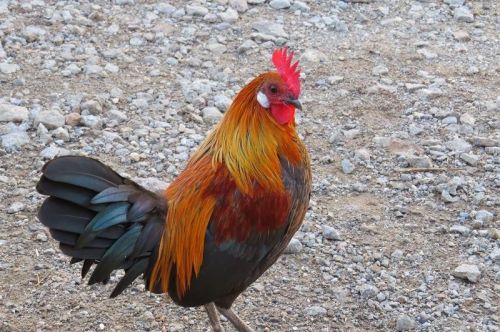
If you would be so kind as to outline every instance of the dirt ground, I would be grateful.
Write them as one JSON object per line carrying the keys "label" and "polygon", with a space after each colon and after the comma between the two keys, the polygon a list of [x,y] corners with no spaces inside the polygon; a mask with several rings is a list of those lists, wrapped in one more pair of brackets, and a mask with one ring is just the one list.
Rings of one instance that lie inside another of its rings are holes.
{"label": "dirt ground", "polygon": [[[179,308],[164,296],[147,293],[139,280],[118,298],[108,299],[121,271],[107,285],[88,286],[80,277],[79,264],[70,266],[35,215],[43,198],[34,190],[44,161],[58,155],[73,153],[96,157],[124,175],[150,182],[169,182],[181,171],[186,159],[213,124],[203,111],[209,106],[225,112],[216,95],[231,99],[250,78],[271,68],[270,53],[276,46],[289,45],[301,61],[304,111],[298,115],[298,127],[312,157],[314,185],[310,210],[292,248],[236,301],[234,308],[249,325],[260,331],[499,331],[499,323],[500,99],[499,5],[494,1],[327,1],[293,1],[290,8],[276,9],[277,1],[179,1],[0,1],[0,105],[17,105],[29,111],[24,118],[0,123],[0,331],[210,331],[210,326],[203,308]],[[39,114],[47,110],[66,116],[61,125],[40,125]],[[480,275],[457,276],[456,268],[464,264],[476,267]],[[79,113],[81,121],[74,125],[67,115]],[[266,19],[265,30],[255,23]],[[226,321],[222,321],[229,332],[234,328]],[[9,139],[24,137],[25,143]],[[327,236],[332,227],[337,236]],[[282,26],[282,31],[269,22]]]}

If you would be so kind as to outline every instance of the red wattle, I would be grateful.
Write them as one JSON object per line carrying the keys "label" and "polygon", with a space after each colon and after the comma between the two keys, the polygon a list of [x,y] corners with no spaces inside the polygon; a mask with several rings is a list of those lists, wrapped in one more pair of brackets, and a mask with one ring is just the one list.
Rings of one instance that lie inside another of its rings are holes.
{"label": "red wattle", "polygon": [[271,113],[275,119],[279,124],[284,125],[289,123],[294,120],[295,107],[292,105],[280,104],[282,105],[271,105]]}

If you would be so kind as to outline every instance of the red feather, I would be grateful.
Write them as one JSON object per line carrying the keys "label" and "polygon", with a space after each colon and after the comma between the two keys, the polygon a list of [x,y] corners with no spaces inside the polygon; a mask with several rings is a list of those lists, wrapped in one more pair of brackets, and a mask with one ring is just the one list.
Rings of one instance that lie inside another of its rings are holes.
{"label": "red feather", "polygon": [[297,61],[292,66],[292,61],[294,53],[293,51],[288,53],[286,48],[274,50],[272,57],[272,61],[276,69],[285,83],[297,99],[300,94],[300,70],[297,69],[299,62]]}

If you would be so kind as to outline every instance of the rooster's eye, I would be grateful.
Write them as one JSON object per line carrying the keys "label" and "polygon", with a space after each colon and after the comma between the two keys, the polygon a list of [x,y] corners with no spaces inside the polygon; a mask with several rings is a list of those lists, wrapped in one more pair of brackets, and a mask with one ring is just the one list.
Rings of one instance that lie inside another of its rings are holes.
{"label": "rooster's eye", "polygon": [[272,94],[276,94],[278,92],[278,88],[274,85],[271,85],[269,89]]}

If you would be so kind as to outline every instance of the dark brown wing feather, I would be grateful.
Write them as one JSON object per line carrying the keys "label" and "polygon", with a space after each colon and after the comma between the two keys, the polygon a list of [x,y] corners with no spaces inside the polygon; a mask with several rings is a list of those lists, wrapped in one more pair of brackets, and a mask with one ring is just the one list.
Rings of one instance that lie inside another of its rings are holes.
{"label": "dark brown wing feather", "polygon": [[[281,209],[280,200],[270,194],[262,197],[257,191],[250,200],[235,189],[225,193],[226,196],[239,197],[239,200],[231,201],[231,207],[225,206],[225,200],[221,198],[221,203],[214,211],[214,218],[222,217],[226,214],[235,217],[235,211],[239,213],[238,219],[240,228],[244,229],[246,236],[241,240],[239,232],[226,231],[221,239],[217,220],[212,220],[206,233],[204,258],[199,274],[193,278],[188,292],[180,299],[177,295],[175,284],[175,272],[172,274],[169,293],[176,303],[185,306],[197,306],[212,302],[222,307],[229,308],[238,295],[263,274],[278,258],[301,225],[309,203],[311,188],[311,175],[309,161],[305,154],[304,164],[297,166],[291,165],[288,161],[281,159],[282,175],[285,187],[289,197],[284,218],[284,222],[278,223],[272,220],[267,220],[269,224],[274,224],[273,229],[269,231],[258,230],[259,220],[244,219],[247,214],[241,208],[249,204],[253,204],[255,209],[265,201],[265,210],[269,210],[269,215],[263,215],[257,212],[257,218],[263,218],[280,215],[271,211]],[[248,225],[254,225],[254,228],[248,229]],[[220,210],[226,213],[221,215]]]}

